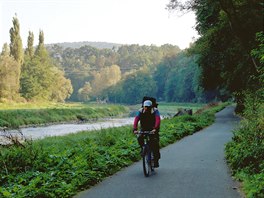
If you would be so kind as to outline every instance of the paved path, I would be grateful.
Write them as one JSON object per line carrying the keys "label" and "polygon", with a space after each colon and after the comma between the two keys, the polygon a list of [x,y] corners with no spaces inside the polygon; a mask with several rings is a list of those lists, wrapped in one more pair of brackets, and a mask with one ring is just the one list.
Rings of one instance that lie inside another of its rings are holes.
{"label": "paved path", "polygon": [[161,149],[161,155],[160,166],[153,175],[147,178],[143,175],[141,161],[126,168],[114,175],[106,179],[99,184],[86,191],[80,193],[75,197],[82,198],[86,197],[89,198],[237,198],[241,197],[236,189],[237,186],[232,179],[224,158],[224,144],[231,140],[232,134],[232,130],[237,124],[239,119],[233,115],[234,107],[230,106],[216,114],[216,122],[212,125],[201,131],[185,138],[165,148]]}

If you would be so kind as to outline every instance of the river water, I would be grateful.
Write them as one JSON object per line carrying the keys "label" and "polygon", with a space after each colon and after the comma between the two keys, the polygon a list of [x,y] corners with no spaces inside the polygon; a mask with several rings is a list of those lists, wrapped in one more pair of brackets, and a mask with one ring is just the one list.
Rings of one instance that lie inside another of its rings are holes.
{"label": "river water", "polygon": [[[131,125],[131,129],[132,128],[134,117],[129,117],[131,118],[116,118],[99,121],[93,122],[94,123],[70,124],[59,124],[47,126],[39,126],[35,127],[21,128],[21,131],[24,137],[24,138],[29,139],[35,140],[36,139],[40,139],[49,136],[60,136],[65,135],[71,133],[76,133],[82,131],[87,131],[98,130],[106,128],[123,126],[127,125]],[[20,140],[21,136],[18,131],[14,130],[9,130],[11,131],[5,131],[7,132],[0,131],[0,144],[8,144],[9,141],[5,138],[2,136],[8,135],[17,136]]]}

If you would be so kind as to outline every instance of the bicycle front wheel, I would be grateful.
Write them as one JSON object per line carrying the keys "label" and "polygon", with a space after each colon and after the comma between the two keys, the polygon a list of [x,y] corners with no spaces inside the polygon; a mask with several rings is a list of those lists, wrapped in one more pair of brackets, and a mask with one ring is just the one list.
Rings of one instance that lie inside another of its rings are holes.
{"label": "bicycle front wheel", "polygon": [[149,159],[150,157],[148,151],[143,157],[143,171],[145,176],[148,177],[150,175],[151,171],[152,167],[151,169],[151,160]]}

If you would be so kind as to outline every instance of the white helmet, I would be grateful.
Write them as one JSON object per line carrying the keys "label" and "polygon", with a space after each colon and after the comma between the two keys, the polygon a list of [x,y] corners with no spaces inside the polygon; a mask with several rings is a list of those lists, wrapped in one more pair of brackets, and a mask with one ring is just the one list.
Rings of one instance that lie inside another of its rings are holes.
{"label": "white helmet", "polygon": [[143,106],[146,107],[151,107],[152,106],[152,102],[150,100],[146,100],[145,102],[144,100]]}

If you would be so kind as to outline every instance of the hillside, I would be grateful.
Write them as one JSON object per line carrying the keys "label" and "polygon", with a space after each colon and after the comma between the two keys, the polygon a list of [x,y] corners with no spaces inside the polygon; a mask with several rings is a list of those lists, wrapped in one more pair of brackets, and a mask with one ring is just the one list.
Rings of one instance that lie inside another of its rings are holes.
{"label": "hillside", "polygon": [[68,42],[58,43],[48,44],[44,45],[47,47],[51,47],[55,45],[57,45],[65,49],[68,48],[79,48],[86,45],[94,47],[100,49],[112,49],[113,47],[117,48],[123,45],[123,44],[112,43],[104,42],[95,42],[83,41],[81,42]]}

